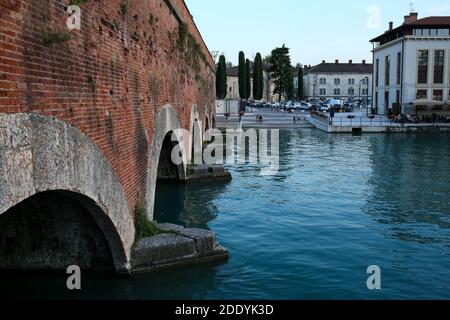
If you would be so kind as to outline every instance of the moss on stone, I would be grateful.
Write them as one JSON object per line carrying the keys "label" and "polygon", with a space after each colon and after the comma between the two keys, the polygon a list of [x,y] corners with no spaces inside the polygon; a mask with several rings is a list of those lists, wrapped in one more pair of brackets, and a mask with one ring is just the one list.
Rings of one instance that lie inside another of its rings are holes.
{"label": "moss on stone", "polygon": [[144,206],[138,205],[136,208],[135,232],[135,243],[139,242],[142,239],[160,234],[162,233],[154,222],[150,221],[147,216]]}

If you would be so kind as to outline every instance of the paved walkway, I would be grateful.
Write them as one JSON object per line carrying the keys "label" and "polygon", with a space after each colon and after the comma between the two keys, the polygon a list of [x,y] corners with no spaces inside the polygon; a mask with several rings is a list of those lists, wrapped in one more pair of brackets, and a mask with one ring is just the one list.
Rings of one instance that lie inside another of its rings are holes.
{"label": "paved walkway", "polygon": [[[309,128],[314,128],[307,119],[309,116],[309,112],[295,112],[294,114],[287,112],[279,112],[267,110],[260,110],[253,108],[253,113],[246,113],[242,118],[242,128],[275,128],[286,129]],[[223,114],[217,114],[217,127],[226,129],[239,128],[239,115],[233,113],[227,120]],[[257,120],[257,115],[261,115],[263,118],[262,122]],[[294,116],[296,120],[294,121]]]}

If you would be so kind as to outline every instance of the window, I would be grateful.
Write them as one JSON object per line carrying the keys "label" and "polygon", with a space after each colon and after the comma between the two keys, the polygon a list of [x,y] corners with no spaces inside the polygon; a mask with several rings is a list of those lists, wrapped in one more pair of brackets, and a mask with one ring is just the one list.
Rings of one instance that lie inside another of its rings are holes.
{"label": "window", "polygon": [[448,29],[414,29],[413,34],[415,36],[448,36]]}
{"label": "window", "polygon": [[363,96],[367,96],[368,94],[368,89],[362,89],[362,94]]}
{"label": "window", "polygon": [[376,62],[376,68],[375,72],[376,76],[376,85],[378,88],[379,84],[379,59],[377,59]]}
{"label": "window", "polygon": [[354,96],[354,88],[349,88],[348,91],[348,95],[350,96]]}
{"label": "window", "polygon": [[379,97],[378,92],[375,92],[375,106],[376,110],[378,110],[379,102]]}
{"label": "window", "polygon": [[319,94],[323,96],[326,95],[326,89],[322,88],[320,89],[319,90]]}
{"label": "window", "polygon": [[396,103],[399,104],[400,102],[400,90],[397,90],[396,93]]}
{"label": "window", "polygon": [[400,84],[401,82],[401,73],[402,59],[402,55],[400,51],[397,55],[397,84]]}
{"label": "window", "polygon": [[385,102],[385,108],[389,108],[389,91],[386,91],[385,94],[385,100],[384,98]]}
{"label": "window", "polygon": [[427,90],[417,90],[417,99],[427,99]]}
{"label": "window", "polygon": [[322,84],[322,85],[326,84],[326,79],[324,78],[320,78],[319,82],[320,80],[320,84]]}
{"label": "window", "polygon": [[334,84],[336,85],[340,85],[340,80],[341,79],[337,78],[335,79],[334,80]]}
{"label": "window", "polygon": [[428,59],[429,51],[427,50],[421,50],[419,51],[418,64],[418,83],[424,84],[428,83]]}
{"label": "window", "polygon": [[339,96],[340,94],[340,89],[334,89],[334,94],[335,96]]}
{"label": "window", "polygon": [[433,100],[438,101],[443,101],[443,90],[433,90]]}
{"label": "window", "polygon": [[434,54],[434,83],[442,84],[444,81],[444,61],[445,51],[443,50],[436,50]]}
{"label": "window", "polygon": [[385,85],[388,86],[390,85],[390,62],[391,60],[390,56],[386,56],[385,61]]}
{"label": "window", "polygon": [[353,79],[349,79],[348,83],[350,84],[348,85],[354,85],[355,83],[355,79],[351,78]]}

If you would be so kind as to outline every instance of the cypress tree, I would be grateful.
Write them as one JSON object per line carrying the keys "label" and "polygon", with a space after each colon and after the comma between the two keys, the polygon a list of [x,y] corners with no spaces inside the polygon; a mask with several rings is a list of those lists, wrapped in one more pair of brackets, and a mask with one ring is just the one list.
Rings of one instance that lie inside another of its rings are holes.
{"label": "cypress tree", "polygon": [[262,58],[260,53],[257,53],[257,54],[255,58],[253,74],[253,98],[256,100],[261,100],[263,97],[264,84],[263,71],[263,63]]}
{"label": "cypress tree", "polygon": [[300,101],[304,99],[304,87],[303,72],[303,68],[300,64],[299,66],[298,73],[298,98]]}
{"label": "cypress tree", "polygon": [[251,96],[251,80],[250,65],[250,61],[248,58],[246,61],[246,99],[249,99]]}
{"label": "cypress tree", "polygon": [[247,90],[246,87],[246,68],[245,55],[242,51],[240,52],[239,53],[239,61],[238,74],[239,90],[239,94],[241,99],[246,99]]}
{"label": "cypress tree", "polygon": [[226,56],[222,55],[220,56],[216,75],[216,93],[217,99],[221,100],[226,98],[227,93],[227,87],[226,66],[226,62],[225,57]]}

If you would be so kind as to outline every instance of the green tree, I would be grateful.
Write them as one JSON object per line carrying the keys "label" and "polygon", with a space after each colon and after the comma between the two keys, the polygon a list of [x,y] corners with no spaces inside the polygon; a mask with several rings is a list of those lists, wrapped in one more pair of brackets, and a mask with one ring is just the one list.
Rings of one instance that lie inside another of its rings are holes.
{"label": "green tree", "polygon": [[240,52],[239,53],[239,59],[238,76],[239,90],[239,94],[241,99],[246,99],[247,92],[246,85],[246,66],[245,55],[242,51]]}
{"label": "green tree", "polygon": [[226,67],[226,63],[225,56],[221,55],[219,59],[219,61],[216,74],[216,93],[217,99],[221,100],[226,98],[227,92],[227,86]]}
{"label": "green tree", "polygon": [[303,73],[303,69],[302,65],[298,65],[298,91],[297,93],[299,101],[304,100],[304,84]]}
{"label": "green tree", "polygon": [[250,60],[248,59],[246,59],[246,95],[245,99],[249,99],[251,96],[251,79],[250,64]]}
{"label": "green tree", "polygon": [[256,100],[262,100],[263,96],[264,85],[263,68],[263,64],[262,57],[260,53],[257,53],[254,64],[253,75],[253,98]]}
{"label": "green tree", "polygon": [[286,77],[286,95],[289,101],[290,100],[294,100],[294,70],[291,65],[291,67],[285,72],[287,72]]}
{"label": "green tree", "polygon": [[292,99],[294,91],[293,86],[293,70],[289,53],[289,49],[284,45],[280,48],[275,48],[272,52],[270,57],[268,63],[270,67],[270,72],[272,72],[272,77],[274,81],[275,86],[274,93],[279,95],[279,101],[281,101],[281,96],[285,94],[287,98]]}

